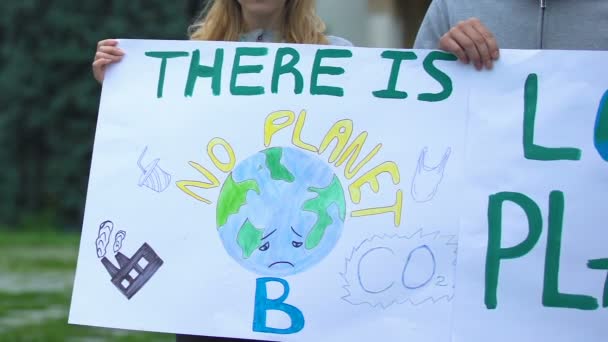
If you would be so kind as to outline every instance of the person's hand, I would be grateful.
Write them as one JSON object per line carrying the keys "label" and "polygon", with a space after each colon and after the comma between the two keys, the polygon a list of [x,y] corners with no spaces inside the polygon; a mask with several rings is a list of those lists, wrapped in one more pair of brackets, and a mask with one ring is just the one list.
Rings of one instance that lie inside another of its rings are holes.
{"label": "person's hand", "polygon": [[442,50],[454,53],[462,62],[467,64],[471,63],[475,66],[477,70],[481,70],[484,66],[489,69],[493,68],[493,62],[499,58],[499,49],[494,35],[476,18],[471,18],[460,22],[449,30],[440,40],[439,46]]}
{"label": "person's hand", "polygon": [[121,49],[117,47],[118,41],[114,39],[106,39],[98,42],[96,52],[92,66],[93,73],[95,78],[99,83],[103,83],[104,78],[106,69],[110,64],[115,63],[120,61],[124,55],[124,53]]}

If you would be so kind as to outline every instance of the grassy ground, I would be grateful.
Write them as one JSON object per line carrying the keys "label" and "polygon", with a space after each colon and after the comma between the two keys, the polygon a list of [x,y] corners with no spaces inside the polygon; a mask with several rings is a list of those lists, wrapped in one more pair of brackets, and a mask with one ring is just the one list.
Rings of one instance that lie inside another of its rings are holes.
{"label": "grassy ground", "polygon": [[38,342],[116,341],[120,342],[175,341],[174,336],[170,335],[144,333],[68,325],[67,322],[80,235],[60,233],[19,233],[0,230],[0,342]]}

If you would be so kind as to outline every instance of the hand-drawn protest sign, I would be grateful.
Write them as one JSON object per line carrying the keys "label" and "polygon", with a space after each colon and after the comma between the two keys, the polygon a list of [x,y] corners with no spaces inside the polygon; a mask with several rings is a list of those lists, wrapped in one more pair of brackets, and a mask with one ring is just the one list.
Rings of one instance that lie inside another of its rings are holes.
{"label": "hand-drawn protest sign", "polygon": [[509,51],[502,55],[507,61],[522,61],[497,70],[474,82],[471,90],[465,166],[466,186],[461,199],[467,203],[463,208],[457,271],[457,293],[455,301],[455,341],[579,341],[602,341],[606,339],[608,329],[604,323],[608,308],[608,248],[606,197],[608,193],[608,163],[602,158],[603,130],[608,127],[605,121],[608,84],[608,53]]}
{"label": "hand-drawn protest sign", "polygon": [[[481,109],[513,109],[513,95],[528,89],[510,69],[533,70],[548,88],[567,81],[594,95],[605,85],[600,77],[586,78],[581,73],[564,71],[560,77],[543,77],[555,69],[523,60],[525,52],[506,53],[494,74],[480,74],[458,64],[452,55],[436,51],[389,50],[301,45],[209,42],[121,40],[120,44],[127,54],[122,62],[110,68],[104,82],[70,319],[70,323],[150,331],[288,341],[384,340],[451,341],[457,250],[483,261],[487,251],[458,244],[460,216],[487,211],[488,203],[463,201],[475,181],[464,177],[465,149],[489,131],[467,129],[470,104],[482,104]],[[521,109],[501,115],[483,115],[483,123],[497,129],[524,116]],[[602,66],[603,53],[573,54],[556,54]],[[604,141],[603,116],[598,114],[595,145],[601,156]],[[558,105],[586,110],[587,99],[566,97]],[[461,275],[457,286],[477,286],[479,271],[469,278]],[[458,320],[454,330],[468,342],[471,335]],[[522,192],[540,187],[538,182],[522,184]],[[491,96],[479,100],[481,84]],[[604,265],[599,254],[592,266],[601,269]],[[526,335],[521,340],[536,340],[538,336]],[[470,113],[474,129],[476,111]],[[484,222],[473,221],[470,230]],[[492,315],[489,309],[478,314]],[[482,190],[498,192],[489,186]]]}

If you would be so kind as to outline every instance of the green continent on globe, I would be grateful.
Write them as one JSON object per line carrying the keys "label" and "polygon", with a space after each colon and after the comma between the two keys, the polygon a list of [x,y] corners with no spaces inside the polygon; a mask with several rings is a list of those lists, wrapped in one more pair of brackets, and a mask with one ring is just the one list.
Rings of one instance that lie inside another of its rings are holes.
{"label": "green continent on globe", "polygon": [[243,252],[243,258],[248,259],[254,251],[259,247],[261,240],[263,236],[263,229],[259,229],[254,226],[248,219],[243,224],[239,230],[237,237],[237,242],[239,246]]}
{"label": "green continent on globe", "polygon": [[282,180],[291,183],[296,179],[291,172],[283,165],[281,163],[281,159],[283,151],[282,148],[271,148],[264,151],[266,158],[266,165],[270,172],[272,180]]}
{"label": "green continent on globe", "polygon": [[306,249],[313,249],[320,243],[327,227],[333,222],[328,212],[328,208],[334,203],[338,206],[340,218],[344,221],[346,209],[343,190],[338,178],[335,175],[330,185],[325,188],[315,188],[311,187],[307,190],[318,194],[318,196],[305,202],[302,208],[303,210],[315,213],[318,217],[314,226],[307,236],[305,244]]}
{"label": "green continent on globe", "polygon": [[259,186],[255,180],[249,180],[237,183],[233,180],[232,175],[229,175],[224,184],[220,193],[217,206],[217,226],[218,228],[225,225],[230,215],[236,214],[242,206],[246,204],[246,198],[247,194],[250,190],[254,190],[258,194],[260,194]]}

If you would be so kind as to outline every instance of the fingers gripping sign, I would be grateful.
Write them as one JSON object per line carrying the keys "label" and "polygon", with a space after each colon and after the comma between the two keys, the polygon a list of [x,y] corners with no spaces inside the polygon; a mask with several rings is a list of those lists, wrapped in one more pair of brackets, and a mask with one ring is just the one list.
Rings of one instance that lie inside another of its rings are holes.
{"label": "fingers gripping sign", "polygon": [[92,65],[92,70],[95,78],[99,83],[103,82],[105,76],[105,72],[108,66],[112,64],[121,61],[124,55],[124,51],[118,47],[118,40],[114,39],[107,39],[98,42],[96,51]]}
{"label": "fingers gripping sign", "polygon": [[471,18],[460,22],[449,30],[440,40],[440,48],[446,51],[454,53],[463,63],[467,64],[472,63],[478,71],[484,68],[492,69],[494,61],[499,58],[499,51],[497,42],[494,36],[478,18]]}

